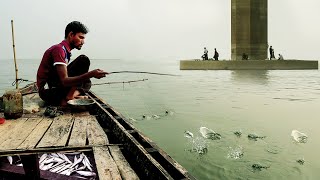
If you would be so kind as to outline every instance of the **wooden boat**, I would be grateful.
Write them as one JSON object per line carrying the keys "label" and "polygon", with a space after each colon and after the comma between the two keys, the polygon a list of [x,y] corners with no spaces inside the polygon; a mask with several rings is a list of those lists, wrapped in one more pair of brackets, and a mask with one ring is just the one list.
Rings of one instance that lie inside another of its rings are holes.
{"label": "wooden boat", "polygon": [[[184,168],[159,147],[151,140],[138,130],[121,114],[91,91],[86,95],[95,102],[84,110],[69,108],[63,109],[64,114],[53,118],[44,117],[43,113],[45,108],[40,108],[40,112],[25,114],[20,118],[15,120],[6,120],[5,124],[0,124],[0,161],[0,179],[72,179],[85,178],[73,175],[67,176],[39,169],[39,155],[46,153],[50,153],[57,152],[61,153],[74,152],[83,152],[88,156],[93,166],[93,170],[97,175],[94,179],[196,179]],[[29,85],[21,90],[25,97],[32,99],[37,98],[37,94],[31,94],[37,90],[35,85]],[[6,156],[20,157],[23,167],[11,165],[6,161]]]}

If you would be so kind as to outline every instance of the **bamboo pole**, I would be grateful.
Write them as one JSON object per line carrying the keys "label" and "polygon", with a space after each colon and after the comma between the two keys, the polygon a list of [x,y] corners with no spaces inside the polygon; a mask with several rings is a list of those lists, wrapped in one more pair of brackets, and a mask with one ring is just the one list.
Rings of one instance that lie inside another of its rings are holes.
{"label": "bamboo pole", "polygon": [[16,61],[16,55],[15,48],[14,33],[13,20],[11,20],[12,34],[13,48],[14,59],[15,69],[16,83],[16,89],[18,89],[18,69]]}

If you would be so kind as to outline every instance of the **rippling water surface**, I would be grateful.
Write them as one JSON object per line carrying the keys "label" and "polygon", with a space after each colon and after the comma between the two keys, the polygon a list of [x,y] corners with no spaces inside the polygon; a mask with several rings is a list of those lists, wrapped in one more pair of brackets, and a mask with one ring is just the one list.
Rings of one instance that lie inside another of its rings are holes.
{"label": "rippling water surface", "polygon": [[[131,120],[134,125],[154,141],[198,179],[320,179],[320,173],[320,144],[319,137],[320,74],[318,70],[266,71],[204,71],[180,71],[178,61],[160,62],[142,61],[136,62],[121,60],[92,60],[92,68],[100,68],[108,71],[129,70],[168,73],[180,75],[176,77],[141,74],[113,74],[104,79],[94,80],[94,83],[148,79],[147,81],[127,84],[120,84],[93,86],[93,91],[113,106],[126,117]],[[0,92],[3,93],[5,89],[11,88],[10,85],[14,78],[14,71],[13,62],[3,59],[0,63]],[[34,80],[38,64],[38,60],[20,60],[19,65],[19,75],[23,78]],[[203,126],[221,134],[221,140],[204,139],[198,129]],[[290,136],[292,130],[297,130],[308,135],[308,143],[295,143]],[[262,139],[252,140],[248,139],[248,134],[254,134],[266,137]],[[193,139],[185,137],[185,131],[190,131],[194,135]],[[269,168],[253,169],[252,164],[258,164]],[[206,151],[200,152],[194,149],[206,147]],[[306,162],[302,165],[296,161],[303,158]],[[241,136],[234,135],[236,131],[241,131]]]}

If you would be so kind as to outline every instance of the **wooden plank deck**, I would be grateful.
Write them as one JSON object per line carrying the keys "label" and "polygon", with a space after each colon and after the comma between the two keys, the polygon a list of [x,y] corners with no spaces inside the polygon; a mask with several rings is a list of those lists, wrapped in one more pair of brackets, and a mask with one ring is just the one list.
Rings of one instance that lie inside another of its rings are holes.
{"label": "wooden plank deck", "polygon": [[[43,115],[45,108],[38,108],[37,112],[23,115],[22,117],[14,120],[6,120],[4,124],[0,124],[0,156],[13,155],[14,153],[27,152],[44,152],[46,151],[51,152],[58,150],[87,149],[96,145],[102,146],[105,145],[109,145],[108,137],[94,116],[90,115],[88,111],[84,110],[78,111],[73,111],[69,108],[65,108],[63,115],[53,118],[48,118]],[[39,94],[31,94],[24,96],[24,101],[27,101],[26,108],[34,107],[33,103],[42,101],[38,95]],[[4,117],[4,114],[0,112],[0,117]],[[27,104],[31,102],[31,105]]]}
{"label": "wooden plank deck", "polygon": [[71,114],[64,114],[64,115],[54,118],[53,122],[47,131],[44,135],[44,137],[42,138],[36,148],[52,147],[66,146],[69,135],[69,132],[70,134],[74,119]]}
{"label": "wooden plank deck", "polygon": [[[8,120],[3,124],[0,125],[0,156],[27,154],[29,154],[24,152],[31,152],[30,157],[42,152],[69,151],[73,149],[90,148],[93,154],[94,160],[99,178],[102,179],[140,179],[126,160],[117,144],[110,144],[107,136],[103,129],[100,125],[95,116],[91,115],[86,111],[84,112],[66,112],[62,115],[55,118],[49,118],[45,117],[40,114],[31,114],[15,120]],[[46,176],[42,170],[39,175],[42,177]],[[6,169],[0,168],[0,172]]]}
{"label": "wooden plank deck", "polygon": [[0,125],[0,152],[4,155],[6,151],[19,150],[33,150],[41,148],[47,148],[47,149],[59,147],[77,147],[94,146],[96,145],[101,146],[109,144],[108,138],[94,116],[87,114],[80,116],[75,113],[71,114],[70,112],[55,118],[49,118],[38,116],[40,117],[21,118],[14,120],[8,120],[3,124]]}
{"label": "wooden plank deck", "polygon": [[122,179],[120,173],[114,160],[113,160],[107,147],[94,147],[93,150],[95,161],[97,166],[98,174],[100,179],[114,179],[118,180]]}

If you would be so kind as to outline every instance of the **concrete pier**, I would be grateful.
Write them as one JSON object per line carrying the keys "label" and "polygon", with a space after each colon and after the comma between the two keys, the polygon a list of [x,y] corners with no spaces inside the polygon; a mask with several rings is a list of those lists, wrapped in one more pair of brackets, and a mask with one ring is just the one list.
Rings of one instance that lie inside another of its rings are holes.
{"label": "concrete pier", "polygon": [[264,60],[268,58],[268,0],[232,0],[231,3],[231,60],[242,60],[242,54],[244,53],[248,55],[249,59],[253,59]]}
{"label": "concrete pier", "polygon": [[191,60],[181,60],[180,63],[180,70],[291,70],[314,69],[318,69],[318,61],[296,60],[242,60],[232,61],[234,60],[226,61],[213,61]]}

